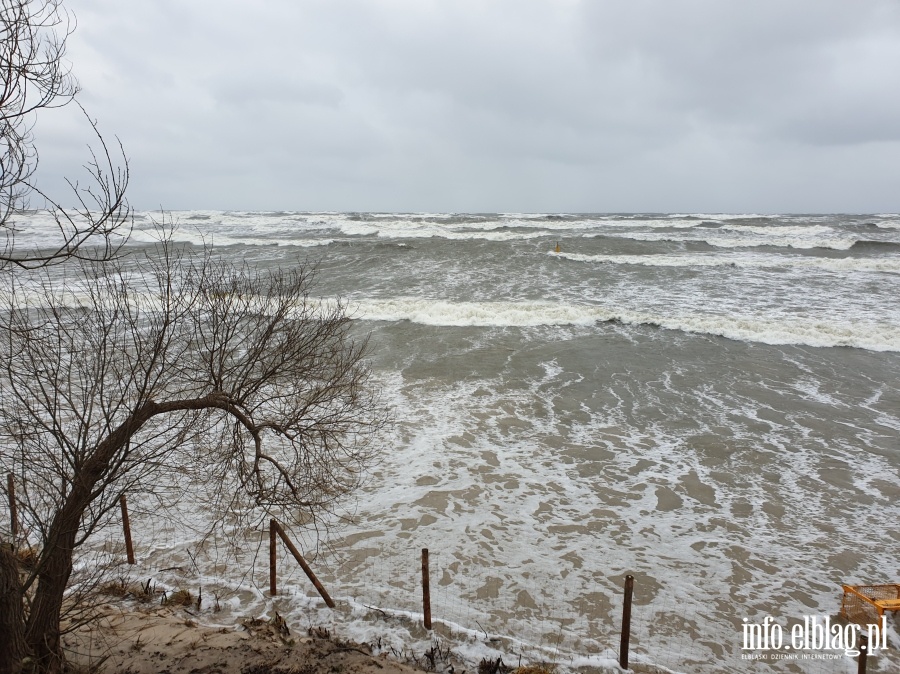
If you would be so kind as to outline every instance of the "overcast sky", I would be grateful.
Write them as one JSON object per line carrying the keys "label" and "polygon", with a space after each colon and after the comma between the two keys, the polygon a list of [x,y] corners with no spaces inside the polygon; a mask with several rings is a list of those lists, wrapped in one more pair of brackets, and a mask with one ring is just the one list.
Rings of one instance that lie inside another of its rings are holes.
{"label": "overcast sky", "polygon": [[[579,212],[900,212],[900,2],[889,0],[223,0],[63,0],[79,21],[68,54],[83,90],[81,100],[107,136],[119,136],[132,165],[131,201],[138,209],[180,209]],[[72,108],[44,113],[36,128],[44,185],[57,185],[62,174],[74,176],[85,159],[85,125]]]}

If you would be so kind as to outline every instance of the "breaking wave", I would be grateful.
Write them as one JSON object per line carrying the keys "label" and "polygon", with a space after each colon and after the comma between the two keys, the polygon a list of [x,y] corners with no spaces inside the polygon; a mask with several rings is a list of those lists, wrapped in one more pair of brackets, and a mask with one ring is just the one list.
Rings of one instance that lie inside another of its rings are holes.
{"label": "breaking wave", "polygon": [[[655,232],[605,233],[606,236],[631,239],[641,241],[672,242],[701,242],[715,247],[732,248],[780,247],[800,249],[810,249],[819,248],[839,250],[848,250],[858,242],[857,238],[829,230],[829,234],[811,235],[798,232],[779,233],[779,229],[790,229],[773,227],[771,232],[765,235],[748,235],[734,228],[727,229],[709,229],[702,232],[690,231],[683,234],[677,234],[669,232]],[[593,233],[584,236],[594,237]]]}
{"label": "breaking wave", "polygon": [[875,351],[900,351],[900,327],[873,321],[829,321],[817,319],[689,314],[664,315],[621,308],[530,301],[512,302],[456,302],[410,298],[356,300],[355,304],[357,319],[372,321],[408,321],[432,326],[521,327],[564,325],[590,326],[600,322],[616,322],[633,325],[650,325],[683,332],[714,335],[731,339],[777,345],[804,345],[818,347],[851,347]]}
{"label": "breaking wave", "polygon": [[825,258],[802,256],[762,255],[664,255],[591,255],[575,253],[557,253],[549,252],[548,254],[579,262],[650,266],[655,267],[719,267],[820,269],[837,272],[869,272],[900,273],[900,259],[892,258]]}

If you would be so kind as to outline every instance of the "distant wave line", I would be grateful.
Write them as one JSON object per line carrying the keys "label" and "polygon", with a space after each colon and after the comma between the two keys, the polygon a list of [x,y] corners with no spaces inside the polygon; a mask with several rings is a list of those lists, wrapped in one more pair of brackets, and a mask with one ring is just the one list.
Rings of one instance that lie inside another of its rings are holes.
{"label": "distant wave line", "polygon": [[[872,244],[899,245],[888,242],[861,240],[850,237],[821,237],[777,236],[773,226],[773,237],[752,237],[736,236],[728,237],[706,236],[702,237],[692,236],[680,236],[670,233],[645,232],[617,233],[610,232],[598,235],[585,233],[585,238],[600,238],[607,237],[642,241],[688,243],[704,243],[711,246],[725,248],[750,248],[771,247],[805,249],[813,249],[818,248],[840,250],[848,250],[859,244]],[[719,230],[706,230],[712,233]]]}
{"label": "distant wave line", "polygon": [[[270,237],[236,237],[218,233],[202,233],[189,227],[182,227],[174,230],[172,237],[174,241],[201,246],[206,244],[218,247],[223,247],[243,245],[250,246],[290,246],[307,247],[324,246],[332,244],[334,239],[302,238],[294,238],[286,239]],[[134,230],[131,235],[131,243],[142,244],[153,244],[159,241],[158,234],[154,231]]]}
{"label": "distant wave line", "polygon": [[753,268],[818,268],[830,271],[843,272],[865,272],[900,273],[900,258],[826,258],[790,256],[741,256],[693,255],[648,254],[640,255],[594,255],[549,251],[547,254],[579,262],[650,266],[655,267],[724,267]]}
{"label": "distant wave line", "polygon": [[693,314],[667,316],[628,309],[531,301],[513,302],[456,302],[410,298],[354,300],[351,304],[355,309],[355,318],[368,321],[409,321],[425,325],[455,327],[522,327],[564,325],[592,326],[599,322],[617,322],[633,325],[651,325],[688,333],[709,334],[736,340],[779,345],[804,345],[818,347],[852,347],[875,351],[900,351],[900,326],[869,321],[838,322],[819,319],[724,316]]}

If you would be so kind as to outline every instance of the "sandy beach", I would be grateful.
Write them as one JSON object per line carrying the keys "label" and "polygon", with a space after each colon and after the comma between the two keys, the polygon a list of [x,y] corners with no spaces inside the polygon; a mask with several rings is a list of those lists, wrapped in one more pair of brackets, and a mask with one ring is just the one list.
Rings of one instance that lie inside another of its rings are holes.
{"label": "sandy beach", "polygon": [[369,646],[335,639],[321,627],[299,635],[290,631],[282,619],[269,621],[250,619],[231,626],[211,626],[199,624],[188,609],[164,606],[146,607],[109,604],[102,608],[103,618],[68,634],[65,641],[69,663],[77,667],[76,671],[98,671],[110,673],[153,674],[165,672],[171,674],[322,674],[336,672],[351,674],[406,674],[422,670],[401,663],[384,655],[373,655]]}

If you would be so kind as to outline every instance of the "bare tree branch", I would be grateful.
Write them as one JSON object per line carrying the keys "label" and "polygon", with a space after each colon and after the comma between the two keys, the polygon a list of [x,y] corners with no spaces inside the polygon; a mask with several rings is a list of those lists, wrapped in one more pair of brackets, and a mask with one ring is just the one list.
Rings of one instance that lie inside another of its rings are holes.
{"label": "bare tree branch", "polygon": [[357,488],[376,455],[375,437],[386,419],[366,361],[367,339],[353,336],[345,304],[310,298],[312,278],[302,267],[265,273],[227,263],[211,254],[187,256],[171,242],[171,231],[163,230],[160,244],[141,261],[134,256],[113,262],[76,259],[80,275],[61,287],[49,269],[17,273],[6,297],[0,357],[0,467],[14,472],[23,485],[22,518],[41,551],[22,587],[35,590],[25,635],[34,651],[41,653],[40,641],[58,629],[61,602],[77,547],[103,523],[126,484],[153,491],[156,485],[177,475],[197,474],[212,494],[238,497],[249,512],[282,514],[304,512],[313,523],[332,512]]}
{"label": "bare tree branch", "polygon": [[[64,59],[67,41],[75,28],[74,18],[62,8],[60,0],[0,0],[0,228],[5,236],[5,243],[0,250],[0,267],[35,268],[54,264],[73,257],[93,257],[97,259],[110,259],[116,255],[130,230],[131,212],[124,195],[129,179],[128,163],[120,144],[121,166],[114,161],[97,125],[77,102],[99,142],[100,154],[89,149],[91,160],[85,165],[88,181],[86,186],[67,180],[78,206],[69,211],[32,182],[39,162],[33,134],[36,112],[66,105],[74,100],[79,87]],[[56,231],[47,233],[50,238],[26,251],[16,250],[16,235],[22,223],[21,216],[29,209],[31,196],[39,196],[54,223]]]}

